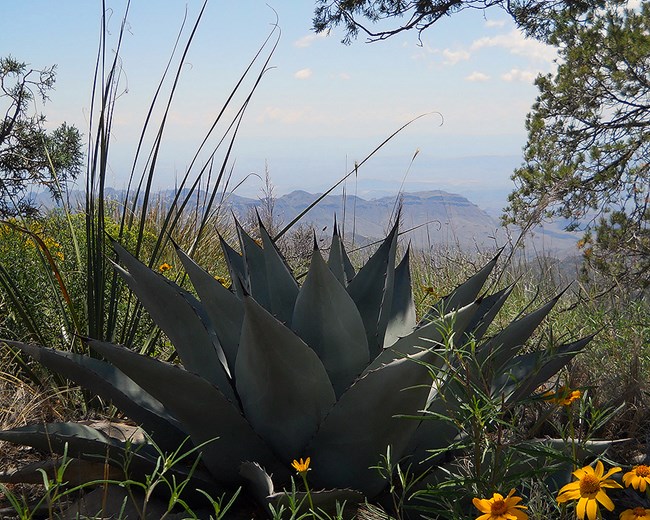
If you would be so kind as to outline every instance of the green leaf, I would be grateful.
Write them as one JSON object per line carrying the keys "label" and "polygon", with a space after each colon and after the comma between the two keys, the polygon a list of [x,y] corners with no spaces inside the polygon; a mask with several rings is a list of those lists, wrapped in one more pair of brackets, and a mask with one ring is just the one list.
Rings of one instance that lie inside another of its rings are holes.
{"label": "green leaf", "polygon": [[365,327],[371,359],[373,359],[381,352],[388,319],[389,308],[392,301],[392,286],[397,236],[397,222],[390,233],[377,250],[351,281],[347,288],[348,292],[359,310]]}
{"label": "green leaf", "polygon": [[310,268],[296,300],[292,321],[294,330],[316,353],[326,369],[337,397],[344,391],[369,363],[369,353],[366,335],[362,319],[356,306],[347,292],[325,263],[318,249],[314,248]]}
{"label": "green leaf", "polygon": [[477,342],[482,339],[496,315],[502,307],[509,296],[514,286],[511,285],[491,295],[482,298],[480,302],[479,307],[465,330],[463,335],[459,335],[457,345],[462,345],[472,338]]}
{"label": "green leaf", "polygon": [[239,298],[243,298],[244,294],[242,288],[242,283],[249,293],[248,283],[244,261],[242,256],[236,251],[219,235],[219,240],[228,268],[235,293]]}
{"label": "green leaf", "polygon": [[[188,274],[206,312],[223,348],[229,367],[234,367],[244,313],[242,300],[225,287],[206,271],[198,265],[177,246],[176,251],[185,269]],[[234,288],[240,284],[233,284]]]}
{"label": "green leaf", "polygon": [[138,450],[138,446],[129,446],[125,443],[117,440],[89,426],[72,422],[62,423],[44,423],[0,431],[0,440],[18,444],[28,445],[47,453],[63,454],[67,447],[67,454],[72,457],[99,462],[108,462],[115,467],[123,467],[128,456],[130,470],[134,477],[142,477],[153,469],[155,460],[142,455],[142,450]]}
{"label": "green leaf", "polygon": [[494,258],[487,263],[483,268],[458,287],[448,295],[444,297],[429,310],[422,319],[420,323],[429,321],[439,316],[468,305],[472,302],[476,300],[482,288],[495,266],[502,251],[502,248]]}
{"label": "green leaf", "polygon": [[335,401],[335,395],[324,366],[316,354],[297,336],[248,296],[244,299],[245,315],[235,369],[236,386],[246,415],[253,427],[283,461],[291,462],[303,448]]}
{"label": "green leaf", "polygon": [[399,338],[407,335],[412,332],[416,325],[416,311],[413,299],[411,278],[409,261],[410,245],[403,258],[395,271],[394,278],[394,287],[391,307],[384,342],[384,347],[394,344]]}
{"label": "green leaf", "polygon": [[[265,470],[255,463],[247,462],[242,465],[241,474],[248,480],[251,491],[259,503],[267,507],[271,504],[277,512],[283,505],[286,511],[290,509],[290,496],[298,504],[300,513],[307,513],[310,506],[309,498],[306,492],[298,491],[294,493],[288,491],[276,492],[271,478]],[[364,501],[364,496],[357,491],[349,489],[334,489],[332,490],[310,490],[311,503],[316,511],[323,511],[327,514],[332,516],[336,515],[336,506],[345,504],[349,511],[356,511],[356,505]]]}
{"label": "green leaf", "polygon": [[355,274],[354,268],[345,249],[343,242],[340,236],[337,224],[335,218],[332,238],[328,260],[328,266],[339,282],[345,287],[347,287],[348,283],[354,278]]}
{"label": "green leaf", "polygon": [[504,369],[504,373],[493,382],[493,392],[500,392],[506,394],[508,402],[515,402],[528,397],[540,386],[551,378],[558,372],[593,339],[594,334],[574,342],[565,344],[555,348],[540,352],[532,352],[515,357]]}
{"label": "green leaf", "polygon": [[113,366],[101,360],[68,352],[51,349],[40,346],[8,341],[4,342],[26,353],[47,368],[73,381],[106,400],[110,401],[130,418],[145,429],[162,449],[174,449],[188,436],[181,424],[165,410],[164,406],[147,393],[131,379]]}
{"label": "green leaf", "polygon": [[191,295],[164,277],[148,268],[115,242],[114,246],[121,262],[127,267],[128,272],[116,265],[115,268],[131,289],[138,297],[158,326],[162,329],[172,342],[185,368],[189,371],[194,372],[216,385],[231,402],[236,402],[235,394],[230,382],[226,359],[215,332],[209,333],[205,322],[197,313],[197,308],[191,300]]}
{"label": "green leaf", "polygon": [[285,260],[280,253],[260,220],[259,222],[260,234],[262,239],[269,295],[271,313],[282,322],[290,327],[296,299],[299,291],[298,284]]}
{"label": "green leaf", "polygon": [[90,339],[89,345],[116,366],[162,403],[186,428],[195,446],[207,442],[201,449],[202,460],[217,481],[227,484],[241,481],[238,471],[241,462],[249,460],[257,461],[270,471],[287,478],[289,472],[275,457],[232,403],[223,395],[219,389],[204,379],[177,366],[135,353],[123,347]]}
{"label": "green leaf", "polygon": [[407,451],[411,454],[410,463],[423,469],[434,467],[445,455],[441,453],[432,457],[431,451],[441,450],[451,445],[460,432],[452,419],[446,400],[439,395],[433,387],[428,400],[427,410],[412,437]]}
{"label": "green leaf", "polygon": [[504,365],[512,359],[523,347],[528,339],[534,332],[544,319],[550,312],[561,296],[560,294],[541,307],[521,318],[511,323],[503,330],[480,347],[477,351],[477,356],[479,362],[488,360],[496,373],[501,372]]}
{"label": "green leaf", "polygon": [[454,335],[460,335],[465,329],[479,307],[479,303],[473,303],[465,307],[449,313],[430,322],[423,326],[417,328],[408,335],[399,339],[391,346],[384,349],[380,355],[376,357],[364,371],[364,374],[403,357],[420,353],[424,349],[438,349],[444,345],[444,341]]}
{"label": "green leaf", "polygon": [[236,225],[244,262],[247,286],[248,291],[258,303],[271,312],[271,303],[269,291],[268,276],[264,252],[261,246],[249,235],[245,231],[237,221],[235,221]]}
{"label": "green leaf", "polygon": [[381,456],[390,445],[397,461],[405,454],[405,449],[419,421],[399,416],[419,416],[425,405],[431,384],[431,376],[428,369],[422,362],[432,362],[435,354],[429,351],[424,351],[410,358],[400,359],[362,376],[344,393],[331,411],[325,418],[314,438],[302,453],[312,456],[313,470],[310,474],[310,481],[317,487],[347,487],[358,490],[368,497],[373,498],[383,490],[387,483],[377,470],[372,468],[380,463]]}

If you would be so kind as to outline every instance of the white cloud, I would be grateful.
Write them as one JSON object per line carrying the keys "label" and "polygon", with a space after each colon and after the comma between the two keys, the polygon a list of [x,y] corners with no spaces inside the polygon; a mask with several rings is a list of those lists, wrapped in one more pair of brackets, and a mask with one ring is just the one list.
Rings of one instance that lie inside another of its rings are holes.
{"label": "white cloud", "polygon": [[265,108],[262,114],[258,118],[258,122],[275,121],[287,124],[295,124],[304,121],[306,115],[305,110],[289,109],[271,106]]}
{"label": "white cloud", "polygon": [[351,79],[351,78],[350,74],[343,72],[341,73],[339,73],[338,78],[342,80],[347,80]]}
{"label": "white cloud", "polygon": [[482,72],[475,71],[465,77],[465,80],[471,82],[483,82],[487,81],[491,78],[490,77]]}
{"label": "white cloud", "polygon": [[485,25],[485,27],[489,28],[493,28],[498,27],[496,28],[504,27],[506,22],[505,20],[486,20]]}
{"label": "white cloud", "polygon": [[309,68],[304,68],[294,73],[293,77],[300,80],[304,80],[310,78],[312,75],[312,70]]}
{"label": "white cloud", "polygon": [[508,72],[501,75],[501,77],[504,81],[511,82],[517,81],[531,83],[534,81],[537,75],[537,72],[528,70],[524,70],[513,68]]}
{"label": "white cloud", "polygon": [[511,32],[490,37],[484,37],[474,41],[470,47],[471,52],[485,48],[499,47],[507,50],[512,54],[543,62],[550,63],[556,58],[557,54],[554,47],[544,44],[539,41],[524,37],[524,33],[514,28]]}
{"label": "white cloud", "polygon": [[471,56],[469,52],[463,49],[455,50],[447,49],[443,49],[442,53],[445,59],[444,64],[449,65],[453,65],[459,62],[468,60]]}
{"label": "white cloud", "polygon": [[329,35],[329,31],[325,31],[320,33],[307,35],[295,41],[293,45],[299,48],[305,48],[310,46],[316,41],[325,38]]}

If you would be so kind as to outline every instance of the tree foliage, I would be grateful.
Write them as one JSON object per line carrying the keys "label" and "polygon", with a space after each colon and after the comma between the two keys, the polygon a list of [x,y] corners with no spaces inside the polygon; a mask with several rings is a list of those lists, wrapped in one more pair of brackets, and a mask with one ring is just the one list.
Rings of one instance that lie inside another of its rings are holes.
{"label": "tree foliage", "polygon": [[559,47],[560,60],[556,73],[538,77],[535,81],[540,93],[527,119],[528,140],[524,152],[525,163],[512,175],[517,188],[509,197],[506,222],[537,222],[546,217],[568,218],[568,229],[583,229],[587,232],[580,244],[586,259],[602,271],[638,286],[650,286],[650,211],[649,207],[650,173],[650,5],[644,2],[639,9],[633,10],[614,5],[602,10],[592,10],[580,19],[565,14],[558,17],[555,29],[548,40]]}
{"label": "tree foliage", "polygon": [[345,29],[344,43],[348,44],[361,33],[366,35],[369,41],[383,40],[404,31],[415,30],[419,34],[436,23],[440,19],[466,9],[485,10],[491,7],[497,7],[507,12],[528,35],[543,38],[552,30],[554,14],[564,11],[583,12],[594,6],[601,4],[601,0],[409,0],[316,0],[316,5],[313,26],[316,32],[326,31],[340,25]]}
{"label": "tree foliage", "polygon": [[83,158],[80,133],[76,128],[65,123],[50,132],[45,130],[46,117],[37,111],[36,102],[46,102],[55,82],[55,66],[40,70],[28,69],[26,64],[9,57],[1,57],[0,62],[0,109],[4,115],[0,123],[0,217],[35,214],[38,210],[28,195],[29,188],[34,185],[46,187],[56,198],[60,197],[60,187],[80,174]]}

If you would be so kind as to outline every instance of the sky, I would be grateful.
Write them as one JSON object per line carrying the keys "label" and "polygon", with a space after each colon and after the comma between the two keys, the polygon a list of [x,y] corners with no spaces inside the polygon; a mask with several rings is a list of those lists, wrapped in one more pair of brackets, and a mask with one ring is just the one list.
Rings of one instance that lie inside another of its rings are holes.
{"label": "sky", "polygon": [[[165,132],[155,178],[157,188],[174,187],[190,165],[195,152],[233,88],[270,33],[274,31],[254,70],[259,71],[278,37],[277,45],[243,118],[228,167],[239,194],[258,197],[267,170],[278,195],[297,189],[319,192],[333,185],[402,125],[422,115],[390,141],[347,181],[346,190],[368,197],[386,192],[440,189],[461,194],[483,207],[504,205],[506,194],[513,189],[511,170],[521,163],[522,149],[526,142],[525,117],[536,97],[535,76],[554,70],[555,49],[524,37],[503,10],[465,11],[439,21],[420,36],[412,30],[380,42],[366,43],[362,35],[350,45],[342,44],[343,28],[334,29],[330,34],[315,34],[311,28],[314,4],[311,0],[210,0],[185,60]],[[98,0],[0,0],[0,50],[36,69],[57,64],[56,89],[42,110],[52,128],[64,121],[77,126],[87,137],[93,78],[101,25],[102,3]],[[143,122],[185,16],[187,20],[181,41],[186,41],[203,1],[132,0],[120,53],[122,74],[113,120],[109,184],[119,189],[126,186]],[[126,2],[107,0],[109,52],[114,51]],[[239,89],[234,102],[239,107],[253,86],[257,71]],[[230,108],[209,143],[214,147],[235,113]],[[154,110],[154,118],[161,118],[162,110]]]}

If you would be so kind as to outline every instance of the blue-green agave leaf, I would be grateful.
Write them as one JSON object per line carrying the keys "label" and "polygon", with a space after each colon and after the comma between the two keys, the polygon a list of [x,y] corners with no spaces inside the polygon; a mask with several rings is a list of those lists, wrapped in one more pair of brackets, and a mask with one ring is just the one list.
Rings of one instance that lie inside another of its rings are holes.
{"label": "blue-green agave leaf", "polygon": [[482,339],[497,314],[511,293],[514,286],[511,285],[491,295],[486,296],[481,299],[479,307],[465,330],[463,335],[459,335],[457,345],[465,343],[472,338],[477,342]]}
{"label": "blue-green agave leaf", "polygon": [[550,379],[558,372],[593,339],[594,334],[576,341],[555,348],[540,352],[533,352],[517,356],[505,367],[503,374],[495,378],[493,385],[493,392],[501,392],[507,396],[508,401],[513,402],[529,397],[537,388]]}
{"label": "blue-green agave leaf", "polygon": [[337,223],[335,218],[332,238],[328,260],[328,266],[332,272],[344,287],[347,287],[348,283],[355,277],[355,270],[346,251],[342,240],[340,236]]}
{"label": "blue-green agave leaf", "polygon": [[356,510],[356,505],[364,501],[364,496],[357,491],[349,489],[317,490],[309,490],[309,498],[306,492],[300,491],[292,492],[286,491],[276,492],[271,478],[266,471],[257,464],[252,462],[245,462],[241,468],[241,474],[248,480],[252,493],[259,503],[267,507],[271,505],[277,512],[283,505],[286,511],[290,509],[290,495],[299,506],[298,512],[307,513],[310,506],[310,499],[315,511],[323,511],[332,517],[336,514],[337,503],[342,506],[345,502],[348,512]]}
{"label": "blue-green agave leaf", "polygon": [[523,347],[525,343],[553,308],[561,296],[561,294],[559,294],[544,305],[534,311],[511,323],[494,337],[490,339],[477,350],[477,356],[480,361],[489,360],[496,373],[500,372],[502,367],[512,359]]}
{"label": "blue-green agave leaf", "polygon": [[133,352],[124,347],[90,339],[89,345],[134,380],[155,398],[159,400],[184,426],[195,445],[206,443],[201,449],[202,461],[218,481],[228,483],[240,481],[238,470],[240,463],[247,460],[255,460],[270,471],[286,478],[289,472],[275,457],[246,420],[218,388],[199,376],[177,366]]}
{"label": "blue-green agave leaf", "polygon": [[403,357],[419,353],[424,349],[438,349],[443,347],[446,340],[461,334],[465,329],[479,307],[479,303],[476,302],[438,318],[418,328],[406,336],[399,339],[392,345],[384,349],[368,366],[364,371],[364,374]]}
{"label": "blue-green agave leaf", "polygon": [[370,358],[374,359],[382,350],[392,299],[394,268],[398,227],[397,222],[390,233],[377,250],[351,281],[347,288],[348,292],[357,306],[362,317],[366,331],[370,353]]}
{"label": "blue-green agave leaf", "polygon": [[433,305],[431,309],[426,313],[420,322],[426,322],[431,320],[438,316],[443,315],[454,310],[465,306],[476,300],[484,285],[487,279],[495,267],[502,250],[501,248],[494,258],[487,263],[484,267],[449,294]]}
{"label": "blue-green agave leaf", "polygon": [[[206,271],[197,264],[179,248],[175,248],[177,253],[199,297],[211,324],[214,328],[224,351],[229,367],[234,367],[244,313],[242,301]],[[236,287],[240,284],[232,284]]]}
{"label": "blue-green agave leaf", "polygon": [[116,265],[116,270],[138,297],[158,326],[162,329],[172,342],[183,364],[188,371],[196,373],[219,387],[223,394],[232,401],[237,402],[231,385],[226,358],[222,348],[215,333],[208,330],[209,325],[198,314],[198,302],[188,293],[161,275],[151,270],[139,261],[118,244],[114,243],[114,247],[121,262],[127,267],[128,272]]}
{"label": "blue-green agave leaf", "polygon": [[298,295],[292,320],[294,330],[316,353],[326,369],[335,392],[338,397],[353,381],[369,363],[369,353],[366,335],[362,319],[356,306],[347,292],[328,267],[322,257],[319,250],[315,248],[312,255],[310,268]]}
{"label": "blue-green agave leaf", "polygon": [[71,457],[100,462],[107,462],[117,467],[123,467],[128,456],[129,468],[134,476],[138,477],[143,476],[154,467],[155,460],[143,455],[136,445],[129,445],[116,439],[112,438],[96,429],[83,424],[71,422],[62,423],[44,423],[0,431],[0,440],[18,444],[31,446],[41,451],[49,453],[63,454],[67,447],[67,454]]}
{"label": "blue-green agave leaf", "polygon": [[[239,298],[244,298],[243,287],[249,292],[248,281],[243,257],[226,242],[220,234],[219,237],[220,244],[227,264],[231,279],[233,289]],[[239,280],[239,284],[235,282]]]}
{"label": "blue-green agave leaf", "polygon": [[412,437],[407,452],[412,453],[409,462],[415,467],[426,469],[437,465],[444,456],[443,454],[434,455],[430,452],[444,449],[452,444],[459,434],[459,430],[453,419],[447,404],[447,400],[441,397],[433,387],[428,398],[428,404],[424,415]]}
{"label": "blue-green agave leaf", "polygon": [[335,401],[335,394],[324,366],[314,351],[310,348],[295,334],[263,308],[250,296],[244,299],[245,315],[235,369],[235,380],[244,411],[252,426],[282,460],[289,464],[303,448]]}
{"label": "blue-green agave leaf", "polygon": [[69,352],[11,341],[4,341],[9,345],[27,354],[47,368],[73,381],[97,395],[111,402],[131,419],[145,429],[162,449],[174,449],[188,437],[181,424],[165,410],[164,406],[123,373],[112,365],[101,360]]}
{"label": "blue-green agave leaf", "polygon": [[256,301],[266,309],[272,312],[265,255],[262,248],[242,227],[239,222],[235,221],[236,225],[244,262],[248,293],[254,297]]}
{"label": "blue-green agave leaf", "polygon": [[412,332],[416,325],[416,311],[413,299],[411,277],[409,259],[410,245],[395,271],[394,276],[394,286],[390,311],[384,342],[384,347],[394,344],[399,338],[407,335]]}
{"label": "blue-green agave leaf", "polygon": [[263,246],[263,250],[269,294],[270,306],[271,313],[288,326],[290,327],[296,299],[299,291],[298,284],[285,260],[277,248],[260,220],[259,225]]}
{"label": "blue-green agave leaf", "polygon": [[424,351],[412,357],[398,360],[360,377],[342,396],[324,420],[315,436],[302,453],[312,454],[313,469],[310,473],[310,480],[316,487],[347,487],[358,490],[371,499],[383,490],[387,482],[375,468],[389,445],[396,461],[404,455],[407,444],[418,424],[417,420],[400,416],[420,416],[425,405],[431,384],[431,378],[428,368],[421,362],[433,362],[434,352]]}

